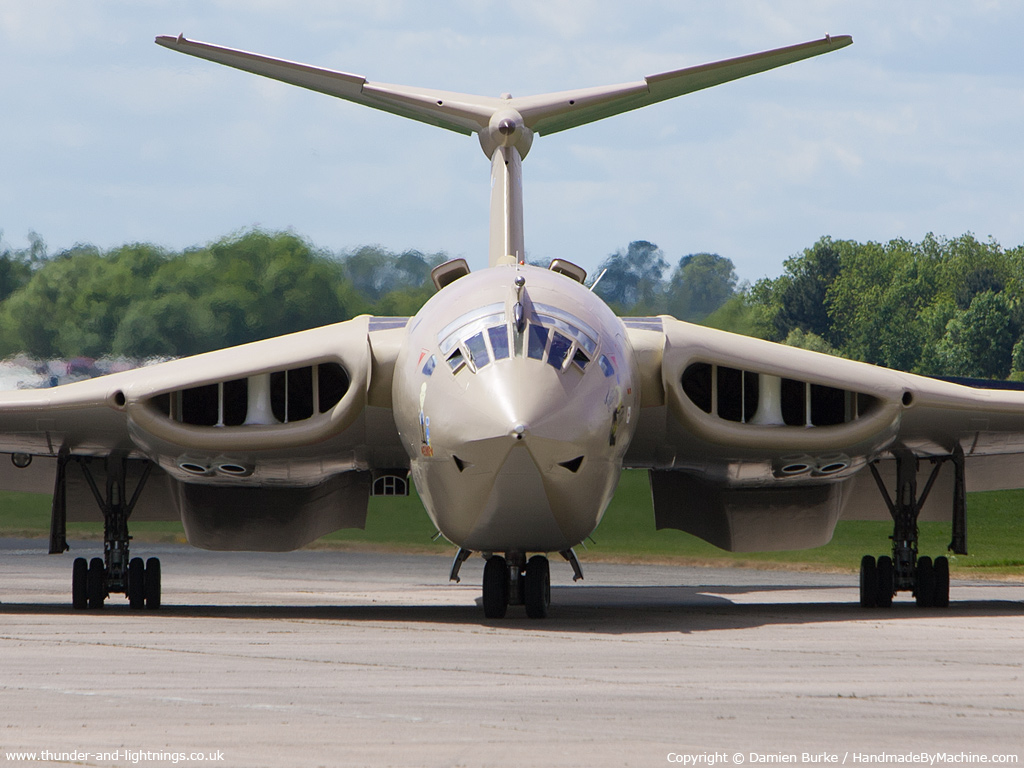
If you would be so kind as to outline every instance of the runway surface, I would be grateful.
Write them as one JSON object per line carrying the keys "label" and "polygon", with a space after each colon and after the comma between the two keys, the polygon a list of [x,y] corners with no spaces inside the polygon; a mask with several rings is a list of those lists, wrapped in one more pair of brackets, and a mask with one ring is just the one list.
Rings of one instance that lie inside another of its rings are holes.
{"label": "runway surface", "polygon": [[704,756],[701,765],[757,762],[757,755],[835,755],[837,764],[862,765],[855,755],[893,753],[1024,756],[1024,585],[954,582],[949,609],[920,609],[902,595],[890,610],[861,610],[854,575],[583,563],[586,580],[573,585],[569,565],[552,560],[552,618],[535,622],[513,607],[504,621],[485,620],[478,604],[482,561],[476,557],[464,565],[462,585],[448,585],[445,557],[305,550],[285,555],[207,553],[176,545],[137,545],[135,554],[162,557],[164,607],[158,612],[133,612],[118,594],[99,612],[70,609],[71,555],[99,555],[99,543],[77,544],[67,556],[46,556],[45,541],[0,540],[0,763],[24,764],[7,752],[89,753],[88,758],[50,764],[280,766],[652,766],[682,763],[682,755]]}

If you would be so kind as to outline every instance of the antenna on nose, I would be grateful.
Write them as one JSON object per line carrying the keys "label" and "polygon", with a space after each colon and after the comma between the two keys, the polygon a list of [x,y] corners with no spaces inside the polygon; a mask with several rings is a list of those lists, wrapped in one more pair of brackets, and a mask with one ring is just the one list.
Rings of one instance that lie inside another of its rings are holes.
{"label": "antenna on nose", "polygon": [[525,320],[524,311],[522,303],[522,294],[526,281],[524,276],[520,274],[516,276],[514,283],[516,288],[516,302],[513,308],[513,318],[517,333],[522,335],[525,325]]}

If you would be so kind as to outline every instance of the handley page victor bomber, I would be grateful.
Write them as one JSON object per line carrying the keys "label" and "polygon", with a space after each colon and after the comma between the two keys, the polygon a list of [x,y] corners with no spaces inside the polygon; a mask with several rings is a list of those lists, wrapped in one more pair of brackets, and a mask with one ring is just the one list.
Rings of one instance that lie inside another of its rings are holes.
{"label": "handley page victor bomber", "polygon": [[583,269],[558,258],[546,269],[524,264],[521,164],[535,138],[848,46],[852,38],[835,37],[653,76],[632,83],[527,97],[484,97],[371,82],[357,76],[178,38],[156,38],[168,48],[468,135],[475,133],[492,166],[489,267],[472,273],[460,258],[433,270],[437,292],[413,318],[369,317],[61,387],[0,394],[0,488],[53,492],[51,552],[66,551],[65,522],[103,515],[104,557],[74,560],[72,584],[74,606],[99,608],[110,593],[126,593],[132,607],[160,606],[160,562],[129,557],[128,519],[180,519],[191,544],[215,550],[292,550],[332,530],[364,525],[369,495],[406,494],[410,475],[434,524],[458,549],[450,578],[474,551],[485,556],[482,603],[486,617],[502,617],[510,605],[523,605],[531,617],[547,615],[550,591],[547,553],[560,553],[581,577],[574,549],[596,529],[624,467],[649,469],[656,527],[686,530],[727,551],[812,548],[828,542],[839,518],[892,517],[892,554],[861,561],[861,603],[887,606],[898,591],[912,591],[924,606],[948,603],[948,561],[917,554],[917,523],[924,515],[952,520],[952,551],[966,551],[965,491],[1024,486],[1024,394],[956,385],[695,326],[665,316],[620,319],[585,285]]}

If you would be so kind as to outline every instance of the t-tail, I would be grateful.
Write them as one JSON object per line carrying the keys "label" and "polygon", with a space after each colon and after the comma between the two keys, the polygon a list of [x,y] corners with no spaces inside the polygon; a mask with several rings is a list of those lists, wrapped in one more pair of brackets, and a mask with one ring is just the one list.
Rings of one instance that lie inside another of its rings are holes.
{"label": "t-tail", "polygon": [[523,230],[522,163],[536,136],[554,133],[839,49],[852,43],[851,36],[828,36],[820,40],[649,76],[636,82],[523,97],[488,97],[429,89],[370,82],[364,77],[189,40],[181,36],[158,36],[155,43],[187,54],[468,135],[476,133],[492,168],[489,257],[490,267],[524,261],[525,247]]}

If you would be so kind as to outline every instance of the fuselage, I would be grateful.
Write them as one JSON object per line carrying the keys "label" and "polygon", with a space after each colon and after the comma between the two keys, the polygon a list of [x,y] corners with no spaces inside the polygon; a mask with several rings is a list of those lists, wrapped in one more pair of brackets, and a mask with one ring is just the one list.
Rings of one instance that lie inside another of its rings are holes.
{"label": "fuselage", "polygon": [[486,552],[543,552],[567,550],[583,541],[596,527],[616,487],[623,459],[638,418],[639,376],[623,324],[600,298],[570,277],[537,267],[520,265],[491,268],[460,278],[437,293],[409,323],[407,339],[396,361],[393,389],[395,419],[418,492],[438,530],[459,547]]}

